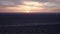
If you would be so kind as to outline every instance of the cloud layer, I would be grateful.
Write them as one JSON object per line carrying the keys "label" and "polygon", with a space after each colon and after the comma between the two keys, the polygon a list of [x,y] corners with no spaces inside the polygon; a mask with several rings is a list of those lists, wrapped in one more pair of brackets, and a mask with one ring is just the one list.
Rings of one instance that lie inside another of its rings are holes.
{"label": "cloud layer", "polygon": [[60,0],[0,0],[0,11],[1,11],[5,10],[3,11],[8,10],[6,11],[10,10],[8,11],[12,10],[17,11],[22,10],[20,11],[24,10],[22,11],[28,10],[33,11],[34,10],[35,11],[44,10],[48,11],[53,9],[54,11],[54,9],[58,11],[59,10],[60,12],[59,8],[60,10]]}

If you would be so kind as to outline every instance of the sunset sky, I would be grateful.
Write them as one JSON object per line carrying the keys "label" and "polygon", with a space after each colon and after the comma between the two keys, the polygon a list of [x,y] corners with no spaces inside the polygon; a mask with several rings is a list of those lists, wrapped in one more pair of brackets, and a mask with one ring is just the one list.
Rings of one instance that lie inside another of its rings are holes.
{"label": "sunset sky", "polygon": [[18,12],[22,13],[21,12],[23,13],[28,12],[26,13],[32,12],[30,13],[39,12],[60,12],[60,0],[0,0],[0,12]]}

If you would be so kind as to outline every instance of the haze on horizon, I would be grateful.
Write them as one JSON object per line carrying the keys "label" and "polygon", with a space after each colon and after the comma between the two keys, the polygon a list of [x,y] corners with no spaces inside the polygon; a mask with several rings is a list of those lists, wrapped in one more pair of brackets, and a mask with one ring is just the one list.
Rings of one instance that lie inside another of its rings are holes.
{"label": "haze on horizon", "polygon": [[60,12],[60,0],[0,0],[0,12],[21,12],[23,13],[28,12],[26,13],[32,12],[30,13],[39,12]]}

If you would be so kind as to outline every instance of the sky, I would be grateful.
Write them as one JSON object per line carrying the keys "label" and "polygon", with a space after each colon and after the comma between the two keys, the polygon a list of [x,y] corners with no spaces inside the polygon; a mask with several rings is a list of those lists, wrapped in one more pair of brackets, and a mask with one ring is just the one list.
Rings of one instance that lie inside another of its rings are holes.
{"label": "sky", "polygon": [[24,12],[29,13],[32,12],[30,13],[39,12],[60,12],[60,0],[0,0],[0,12],[19,12],[26,13]]}

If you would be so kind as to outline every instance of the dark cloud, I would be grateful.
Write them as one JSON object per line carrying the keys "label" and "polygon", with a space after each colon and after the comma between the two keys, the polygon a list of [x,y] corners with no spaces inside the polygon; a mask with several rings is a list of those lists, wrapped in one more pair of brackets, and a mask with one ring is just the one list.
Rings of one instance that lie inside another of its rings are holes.
{"label": "dark cloud", "polygon": [[0,6],[15,6],[19,4],[22,4],[22,0],[0,0]]}

